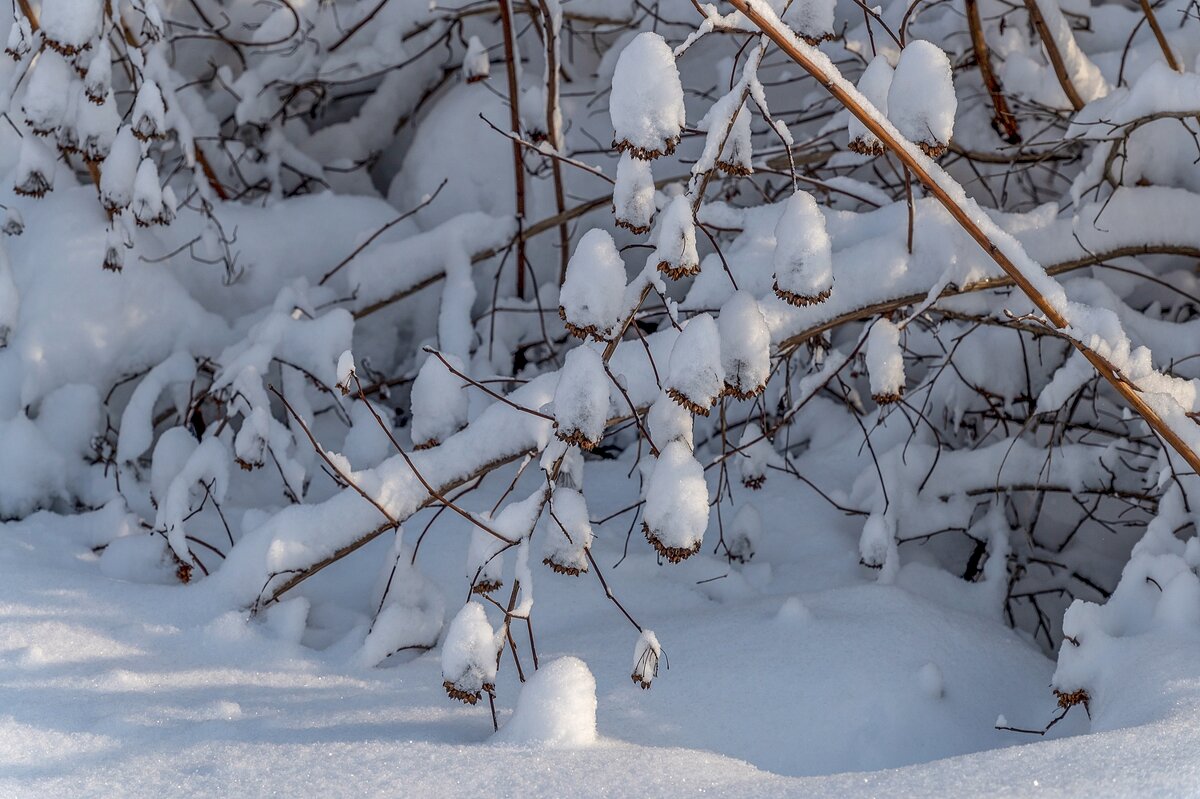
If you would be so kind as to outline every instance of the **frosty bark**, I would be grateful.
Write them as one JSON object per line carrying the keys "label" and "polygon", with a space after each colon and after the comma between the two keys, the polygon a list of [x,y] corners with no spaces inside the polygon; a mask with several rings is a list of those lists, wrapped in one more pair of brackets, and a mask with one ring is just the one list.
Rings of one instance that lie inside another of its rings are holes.
{"label": "frosty bark", "polygon": [[[808,72],[910,169],[955,220],[984,250],[1046,317],[1051,324],[1060,329],[1068,326],[1068,320],[1046,298],[1003,250],[999,248],[961,206],[949,195],[942,185],[910,150],[912,145],[900,141],[892,131],[880,124],[872,113],[860,103],[859,97],[847,91],[837,74],[829,74],[795,43],[793,36],[771,19],[762,15],[753,0],[730,0],[731,4],[768,35],[780,49]],[[1167,444],[1200,474],[1200,458],[1182,438],[1141,396],[1141,389],[1117,374],[1107,361],[1089,348],[1072,338],[1072,343],[1094,367]]]}
{"label": "frosty bark", "polygon": [[[561,153],[564,142],[560,127],[559,90],[560,67],[558,59],[559,18],[553,17],[547,0],[539,0],[539,7],[545,23],[546,91],[546,117],[547,133],[550,145],[555,151]],[[557,214],[561,216],[566,211],[561,165],[557,159],[551,159],[552,176]],[[564,279],[569,258],[570,242],[568,227],[565,220],[559,223],[560,267],[559,282]]]}

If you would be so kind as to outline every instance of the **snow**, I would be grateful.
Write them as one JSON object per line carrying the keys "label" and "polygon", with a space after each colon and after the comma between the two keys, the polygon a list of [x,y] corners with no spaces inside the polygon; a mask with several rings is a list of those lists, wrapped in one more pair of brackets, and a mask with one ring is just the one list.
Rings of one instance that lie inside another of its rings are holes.
{"label": "snow", "polygon": [[720,348],[725,386],[729,393],[740,398],[746,398],[757,394],[765,388],[770,374],[770,333],[757,301],[750,292],[736,292],[722,307],[717,320],[720,337]]}
{"label": "snow", "polygon": [[80,50],[91,43],[100,33],[103,9],[103,4],[98,0],[47,0],[41,5],[39,22],[46,40],[59,49],[68,52]]}
{"label": "snow", "polygon": [[805,305],[822,302],[832,293],[833,275],[830,237],[826,231],[825,220],[812,195],[803,191],[797,191],[788,199],[775,227],[776,245],[773,258],[776,290],[790,303]]}
{"label": "snow", "polygon": [[680,195],[673,198],[667,205],[660,216],[655,233],[656,243],[654,258],[657,262],[657,269],[672,279],[693,275],[701,269],[696,247],[696,233],[690,201],[687,195]]}
{"label": "snow", "polygon": [[[857,85],[859,92],[874,106],[878,113],[886,117],[888,113],[888,95],[894,72],[887,55],[877,55],[870,62],[859,78]],[[882,154],[883,145],[874,134],[870,132],[857,117],[850,115],[848,125],[849,145],[851,149],[868,154]]]}
{"label": "snow", "polygon": [[655,211],[655,193],[653,176],[650,162],[636,158],[627,151],[622,153],[616,168],[616,177],[613,192],[613,209],[616,224],[638,234],[649,232]]}
{"label": "snow", "polygon": [[560,314],[575,335],[590,335],[603,340],[619,324],[624,305],[625,267],[611,235],[602,229],[594,228],[582,236],[569,260],[559,298]]}
{"label": "snow", "polygon": [[722,364],[721,341],[717,323],[710,314],[700,314],[689,320],[671,350],[668,373],[664,385],[673,399],[684,407],[699,415],[706,416],[724,391],[725,377]]}
{"label": "snow", "polygon": [[443,355],[445,362],[435,355],[430,355],[424,361],[413,384],[411,399],[412,405],[412,436],[414,444],[419,446],[428,442],[441,442],[466,425],[469,403],[468,386],[447,367],[447,363],[460,373],[465,373],[462,361],[456,355]]}
{"label": "snow", "polygon": [[[507,43],[496,16],[412,0],[369,4],[231,5],[216,23],[154,3],[102,10],[94,0],[49,0],[16,8],[0,73],[3,242],[0,246],[0,795],[394,795],[398,784],[421,795],[1189,795],[1197,782],[1200,547],[1195,531],[1196,478],[1155,433],[1167,427],[1199,448],[1200,362],[1196,361],[1200,187],[1195,161],[1196,27],[1180,3],[1157,9],[1183,73],[1175,73],[1136,5],[1038,2],[1086,107],[1073,111],[1023,10],[982,8],[982,33],[1024,141],[1002,144],[962,13],[949,5],[837,10],[830,0],[750,2],[745,13],[673,0],[647,16],[627,0],[525,7]],[[489,67],[511,49],[521,138],[540,138],[554,99],[555,140],[518,148],[523,201],[516,203],[508,84]],[[919,177],[908,200],[903,172],[827,90],[855,99]],[[1104,358],[1158,430],[1124,404],[1071,341]],[[955,135],[945,170],[930,160]]]}
{"label": "snow", "polygon": [[674,440],[662,448],[645,489],[644,527],[647,538],[664,557],[674,563],[699,551],[709,519],[708,492],[702,468],[685,444]]}
{"label": "snow", "polygon": [[456,690],[469,697],[478,698],[479,694],[493,684],[496,678],[496,644],[493,631],[488,621],[483,606],[477,602],[472,601],[465,604],[457,613],[448,628],[441,649],[441,672],[446,682]]}
{"label": "snow", "polygon": [[865,356],[873,398],[882,403],[896,400],[904,393],[905,381],[904,363],[900,345],[900,331],[897,325],[885,318],[880,318],[872,325],[867,338]]}
{"label": "snow", "polygon": [[586,449],[594,448],[603,437],[609,415],[609,380],[599,353],[585,344],[577,347],[567,353],[554,395],[553,406],[557,437]]}
{"label": "snow", "polygon": [[636,157],[648,160],[673,152],[686,121],[683,91],[672,51],[660,34],[643,31],[622,49],[613,74],[609,110],[614,130],[614,139],[619,149],[627,150]]}
{"label": "snow", "polygon": [[917,143],[929,154],[934,155],[944,151],[952,137],[957,104],[950,61],[942,49],[925,40],[917,40],[910,43],[902,50],[889,86],[885,113],[904,137]]}
{"label": "snow", "polygon": [[496,741],[508,744],[533,744],[551,747],[579,747],[596,743],[596,681],[582,660],[569,656],[556,659],[541,667],[522,687],[512,716],[496,736]]}

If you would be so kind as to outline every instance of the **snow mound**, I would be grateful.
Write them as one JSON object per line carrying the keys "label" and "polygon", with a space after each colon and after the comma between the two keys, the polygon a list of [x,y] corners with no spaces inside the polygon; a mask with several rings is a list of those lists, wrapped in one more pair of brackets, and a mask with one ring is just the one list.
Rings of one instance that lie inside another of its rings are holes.
{"label": "snow mound", "polygon": [[584,746],[596,742],[596,682],[586,664],[580,659],[568,656],[557,659],[535,672],[523,686],[512,717],[496,735],[496,740],[506,743],[569,747]]}

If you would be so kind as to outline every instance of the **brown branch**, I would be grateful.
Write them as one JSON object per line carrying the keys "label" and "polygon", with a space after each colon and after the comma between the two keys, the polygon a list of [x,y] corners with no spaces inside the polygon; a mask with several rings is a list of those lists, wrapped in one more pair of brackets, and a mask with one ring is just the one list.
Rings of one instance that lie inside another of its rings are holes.
{"label": "brown branch", "polygon": [[1002,92],[1001,85],[992,68],[989,48],[984,34],[982,22],[977,0],[964,0],[966,13],[973,49],[983,82],[990,96],[994,110],[993,125],[998,134],[1009,144],[1019,144],[1022,140],[1017,119],[1012,113]]}
{"label": "brown branch", "polygon": [[[499,4],[504,43],[511,130],[515,136],[520,137],[520,90],[516,71],[517,67],[517,57],[510,0],[499,0]],[[519,229],[524,226],[525,214],[525,176],[520,144],[513,142],[512,147],[514,174],[516,213]],[[525,298],[525,237],[518,237],[516,244],[516,293],[519,298]]]}
{"label": "brown branch", "polygon": [[1184,71],[1174,54],[1166,37],[1148,0],[1139,0],[1143,13],[1154,34],[1168,66],[1174,71],[1182,73]]}
{"label": "brown branch", "polygon": [[1041,12],[1036,0],[1024,0],[1031,21],[1041,40],[1051,65],[1060,85],[1074,110],[1078,111],[1083,108],[1084,103],[1073,83],[1068,72],[1056,42]]}

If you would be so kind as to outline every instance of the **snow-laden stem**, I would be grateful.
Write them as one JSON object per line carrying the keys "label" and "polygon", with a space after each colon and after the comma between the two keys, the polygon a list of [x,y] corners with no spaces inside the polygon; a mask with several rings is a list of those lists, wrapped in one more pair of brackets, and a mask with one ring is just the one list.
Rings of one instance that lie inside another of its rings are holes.
{"label": "snow-laden stem", "polygon": [[1041,41],[1054,72],[1063,91],[1074,110],[1079,111],[1085,104],[1073,82],[1065,63],[1057,42],[1046,21],[1038,4],[1038,0],[1024,0],[1031,21]]}
{"label": "snow-laden stem", "polygon": [[1167,40],[1149,0],[1139,0],[1140,6],[1147,21],[1158,43],[1167,64],[1172,70],[1182,73],[1184,71]]}
{"label": "snow-laden stem", "polygon": [[[810,56],[816,50],[801,47],[795,36],[767,9],[770,16],[765,16],[759,8],[759,0],[730,0],[731,4],[762,30],[791,58],[814,77],[841,104],[863,123],[925,186],[930,193],[944,206],[951,216],[984,250],[1034,304],[1053,326],[1061,329],[1068,326],[1068,320],[1034,283],[1038,276],[1026,275],[1009,256],[983,229],[961,204],[951,196],[946,186],[962,189],[932,161],[919,157],[914,145],[901,139],[891,124],[882,124],[857,91],[845,81],[831,64],[826,69]],[[1094,367],[1165,442],[1200,474],[1200,457],[1142,396],[1142,390],[1121,375],[1098,353],[1073,338],[1072,343]],[[1032,5],[1037,0],[1026,0]]]}

